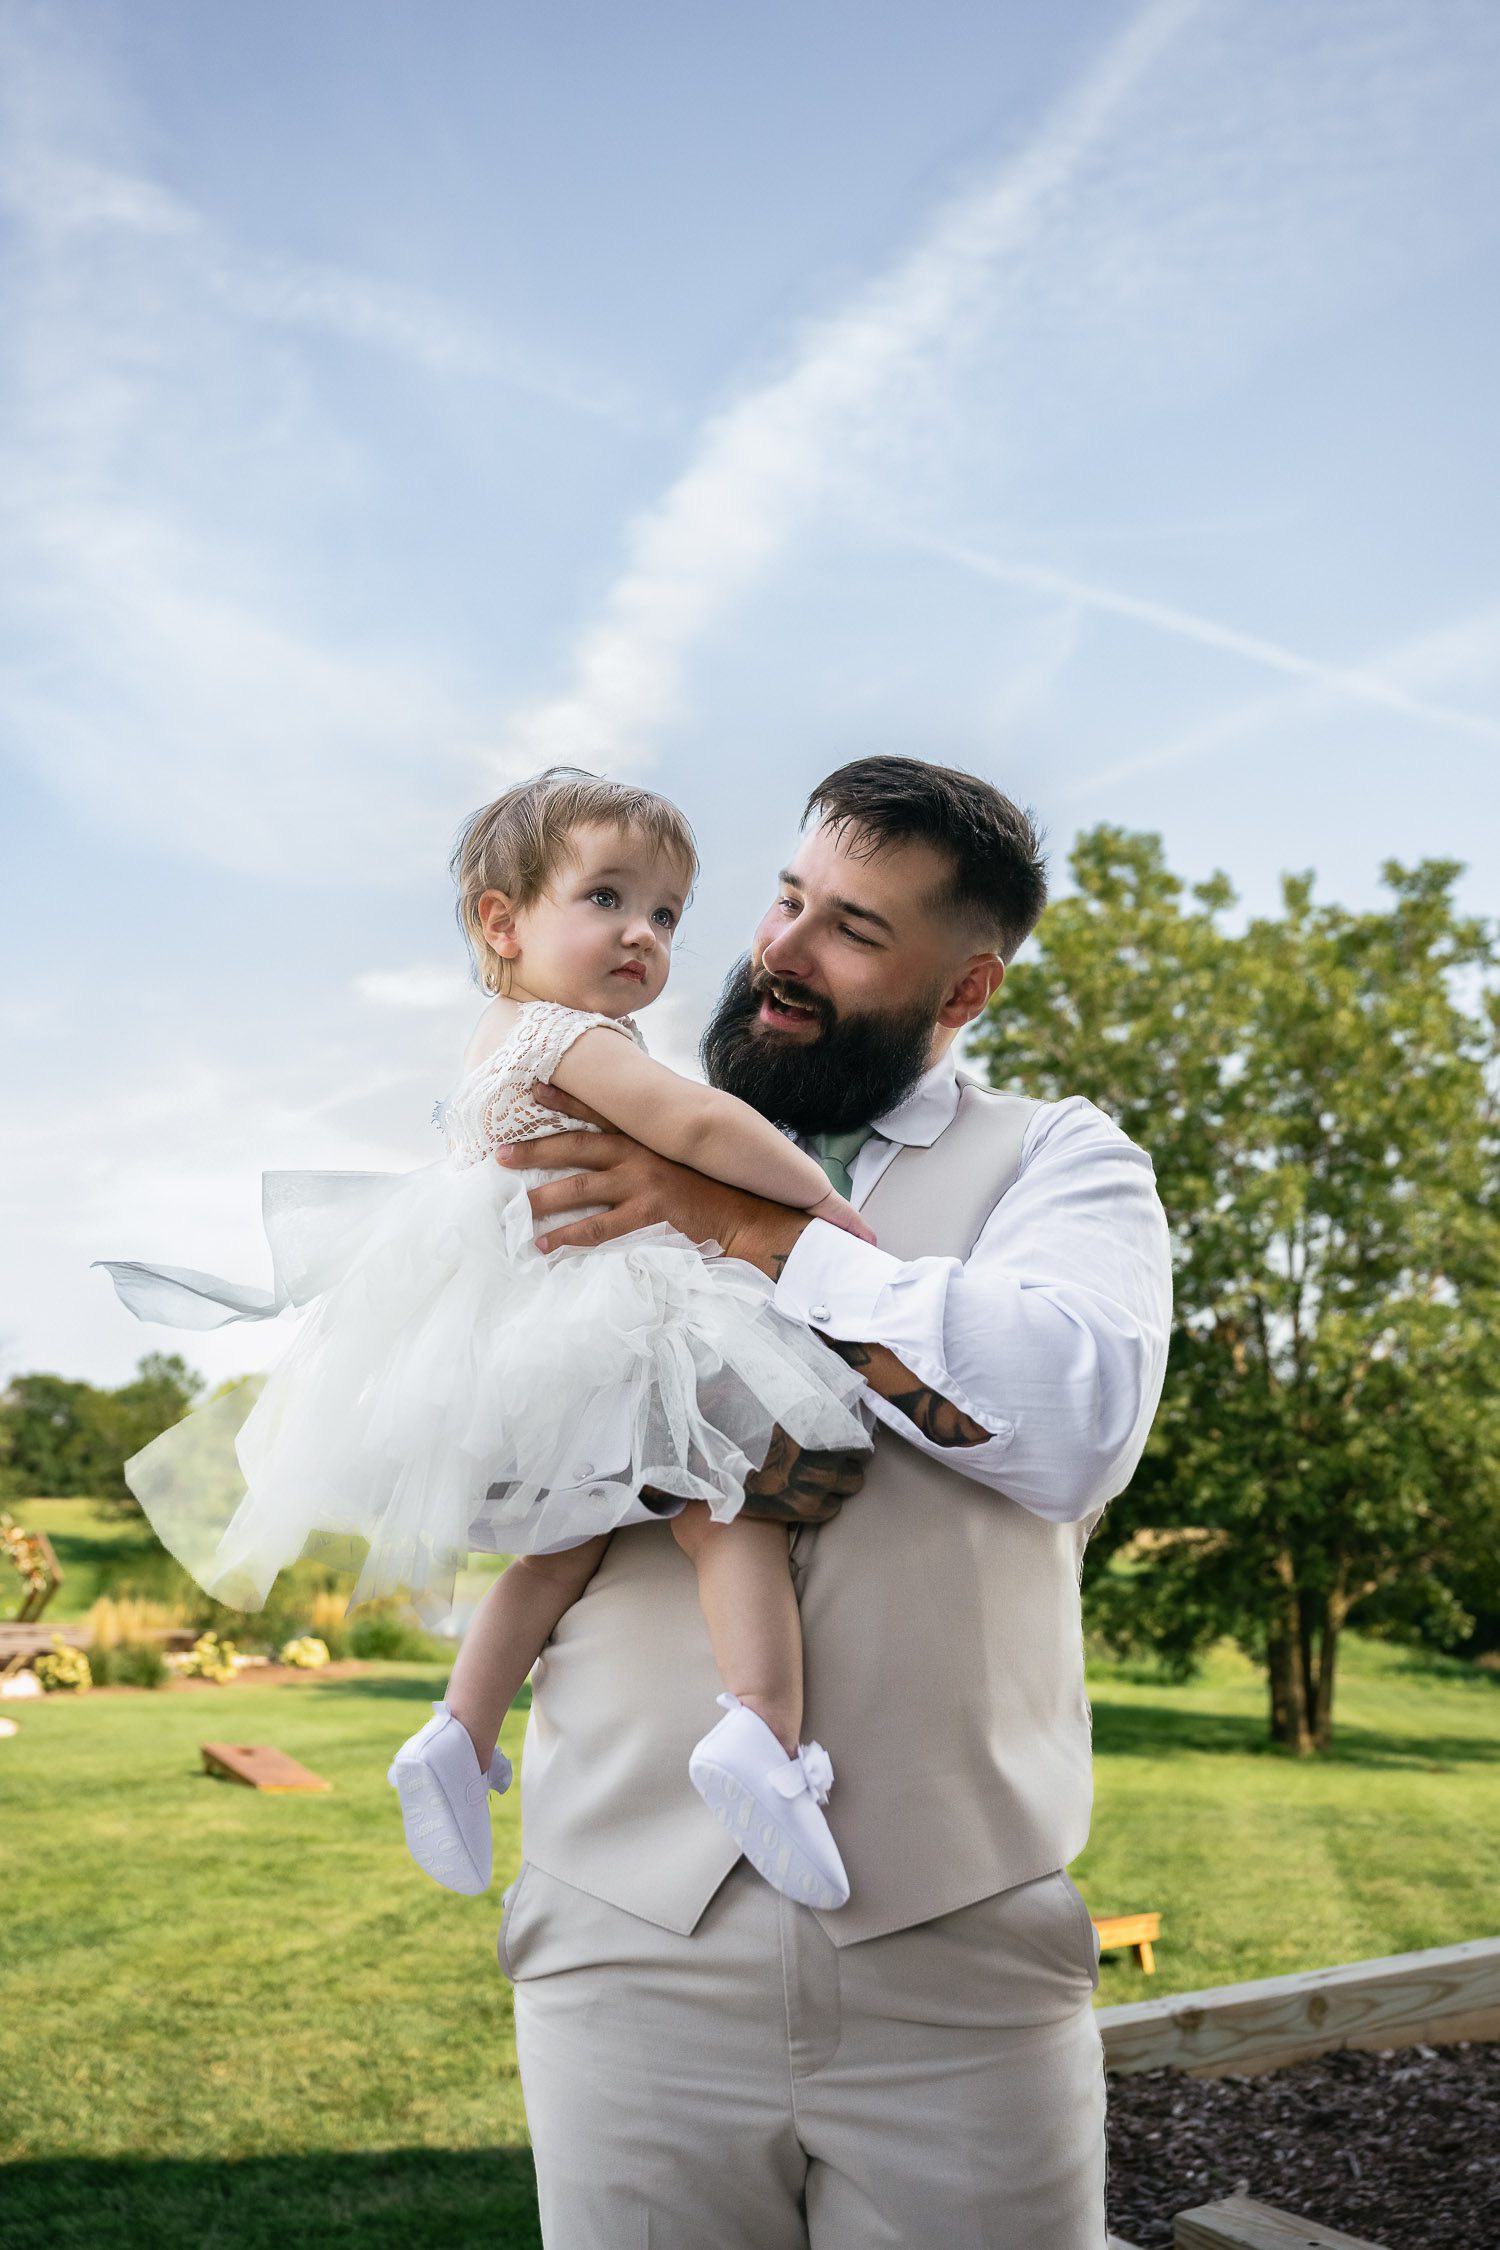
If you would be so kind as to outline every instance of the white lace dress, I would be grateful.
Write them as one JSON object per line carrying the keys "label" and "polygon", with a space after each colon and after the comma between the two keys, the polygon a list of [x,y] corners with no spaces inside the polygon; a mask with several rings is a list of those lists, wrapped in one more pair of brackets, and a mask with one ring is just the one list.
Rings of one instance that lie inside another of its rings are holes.
{"label": "white lace dress", "polygon": [[[239,1608],[260,1607],[277,1572],[306,1551],[359,1570],[351,1603],[399,1591],[434,1619],[451,1609],[454,1578],[472,1550],[513,1553],[558,1549],[640,1517],[639,1487],[706,1502],[721,1521],[739,1511],[745,1478],[763,1462],[776,1424],[807,1448],[867,1447],[858,1376],[806,1329],[775,1311],[771,1283],[755,1269],[660,1224],[593,1249],[538,1253],[526,1189],[558,1172],[509,1170],[491,1160],[499,1144],[578,1128],[531,1098],[577,1036],[600,1024],[642,1041],[632,1022],[531,1002],[502,1046],[464,1076],[435,1113],[448,1153],[407,1173],[276,1172],[263,1174],[263,1211],[275,1282],[269,1294],[189,1269],[102,1260],[122,1300],[139,1318],[198,1329],[300,1309],[297,1326],[270,1374],[242,1380],[162,1434],[126,1463],[126,1480],[162,1541],[211,1593]],[[573,1482],[577,1430],[616,1428],[629,1458],[596,1465],[607,1482]]]}

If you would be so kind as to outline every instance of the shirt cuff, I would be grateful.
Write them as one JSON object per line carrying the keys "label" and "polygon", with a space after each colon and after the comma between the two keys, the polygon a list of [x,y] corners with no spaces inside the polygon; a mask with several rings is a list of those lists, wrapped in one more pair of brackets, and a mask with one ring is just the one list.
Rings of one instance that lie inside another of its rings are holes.
{"label": "shirt cuff", "polygon": [[866,1397],[879,1419],[919,1448],[986,1482],[1015,1438],[1015,1422],[970,1400],[933,1348],[932,1336],[941,1336],[946,1269],[955,1262],[936,1259],[908,1263],[823,1221],[808,1224],[788,1257],[773,1297],[778,1310],[833,1339],[885,1345],[914,1377],[991,1433],[985,1444],[961,1448],[940,1446],[923,1435],[904,1413],[867,1385]]}
{"label": "shirt cuff", "polygon": [[825,1221],[813,1220],[802,1232],[791,1251],[775,1288],[774,1303],[782,1314],[847,1342],[875,1340],[872,1323],[880,1295],[903,1272],[902,1260]]}

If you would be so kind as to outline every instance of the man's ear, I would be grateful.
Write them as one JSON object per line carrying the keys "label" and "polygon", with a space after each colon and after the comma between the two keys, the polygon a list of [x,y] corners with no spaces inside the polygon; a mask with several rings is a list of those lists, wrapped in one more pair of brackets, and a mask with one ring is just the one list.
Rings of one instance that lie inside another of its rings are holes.
{"label": "man's ear", "polygon": [[478,915],[482,933],[494,951],[503,958],[514,958],[520,953],[520,940],[515,924],[514,909],[508,895],[495,889],[482,894],[478,902]]}
{"label": "man's ear", "polygon": [[960,1028],[979,1016],[1005,979],[1005,964],[998,956],[991,953],[973,956],[965,965],[951,986],[937,1017],[938,1024],[950,1028]]}

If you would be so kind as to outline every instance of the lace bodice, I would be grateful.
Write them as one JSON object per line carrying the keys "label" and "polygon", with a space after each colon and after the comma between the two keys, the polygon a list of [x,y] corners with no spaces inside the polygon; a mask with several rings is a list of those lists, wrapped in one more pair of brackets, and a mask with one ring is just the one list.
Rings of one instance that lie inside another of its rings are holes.
{"label": "lace bodice", "polygon": [[434,1106],[433,1123],[445,1133],[451,1158],[460,1167],[486,1160],[498,1145],[574,1130],[599,1130],[540,1106],[530,1094],[533,1083],[548,1080],[571,1044],[587,1030],[605,1025],[645,1046],[634,1020],[577,1010],[555,1002],[524,1002],[510,1035],[460,1080],[449,1095]]}

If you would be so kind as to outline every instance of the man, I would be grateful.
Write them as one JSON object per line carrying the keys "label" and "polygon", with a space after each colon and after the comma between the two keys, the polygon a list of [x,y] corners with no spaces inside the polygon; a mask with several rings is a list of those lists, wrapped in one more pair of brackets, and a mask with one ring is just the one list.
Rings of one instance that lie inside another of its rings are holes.
{"label": "man", "polygon": [[1169,1241],[1148,1158],[1083,1098],[1045,1105],[991,1092],[955,1070],[953,1042],[989,1001],[1046,900],[1043,864],[1029,819],[984,781],[910,760],[873,757],[842,768],[812,793],[801,842],[703,1041],[707,1075],[802,1136],[879,1235],[879,1248],[668,1163],[612,1131],[561,1136],[511,1158],[577,1168],[532,1193],[539,1220],[595,1204],[604,1212],[541,1235],[544,1247],[591,1242],[664,1220],[764,1270],[783,1312],[812,1326],[864,1373],[880,1427],[866,1468],[775,1447],[746,1504],[789,1519],[806,1654],[806,1725],[835,1767],[828,1813],[852,1882],[848,1906],[814,1914],[766,1886],[687,1786],[686,1761],[717,1687],[690,1569],[663,1526],[624,1529],[538,1664],[523,1780],[524,1861],[501,1925],[547,2243],[566,2250],[866,2250],[877,2243],[991,2250],[1103,2250],[1104,2106],[1094,1931],[1065,1869],[1086,1842],[1092,1787],[1077,1581],[1088,1530],[1135,1469],[1161,1389],[1170,1313]]}

